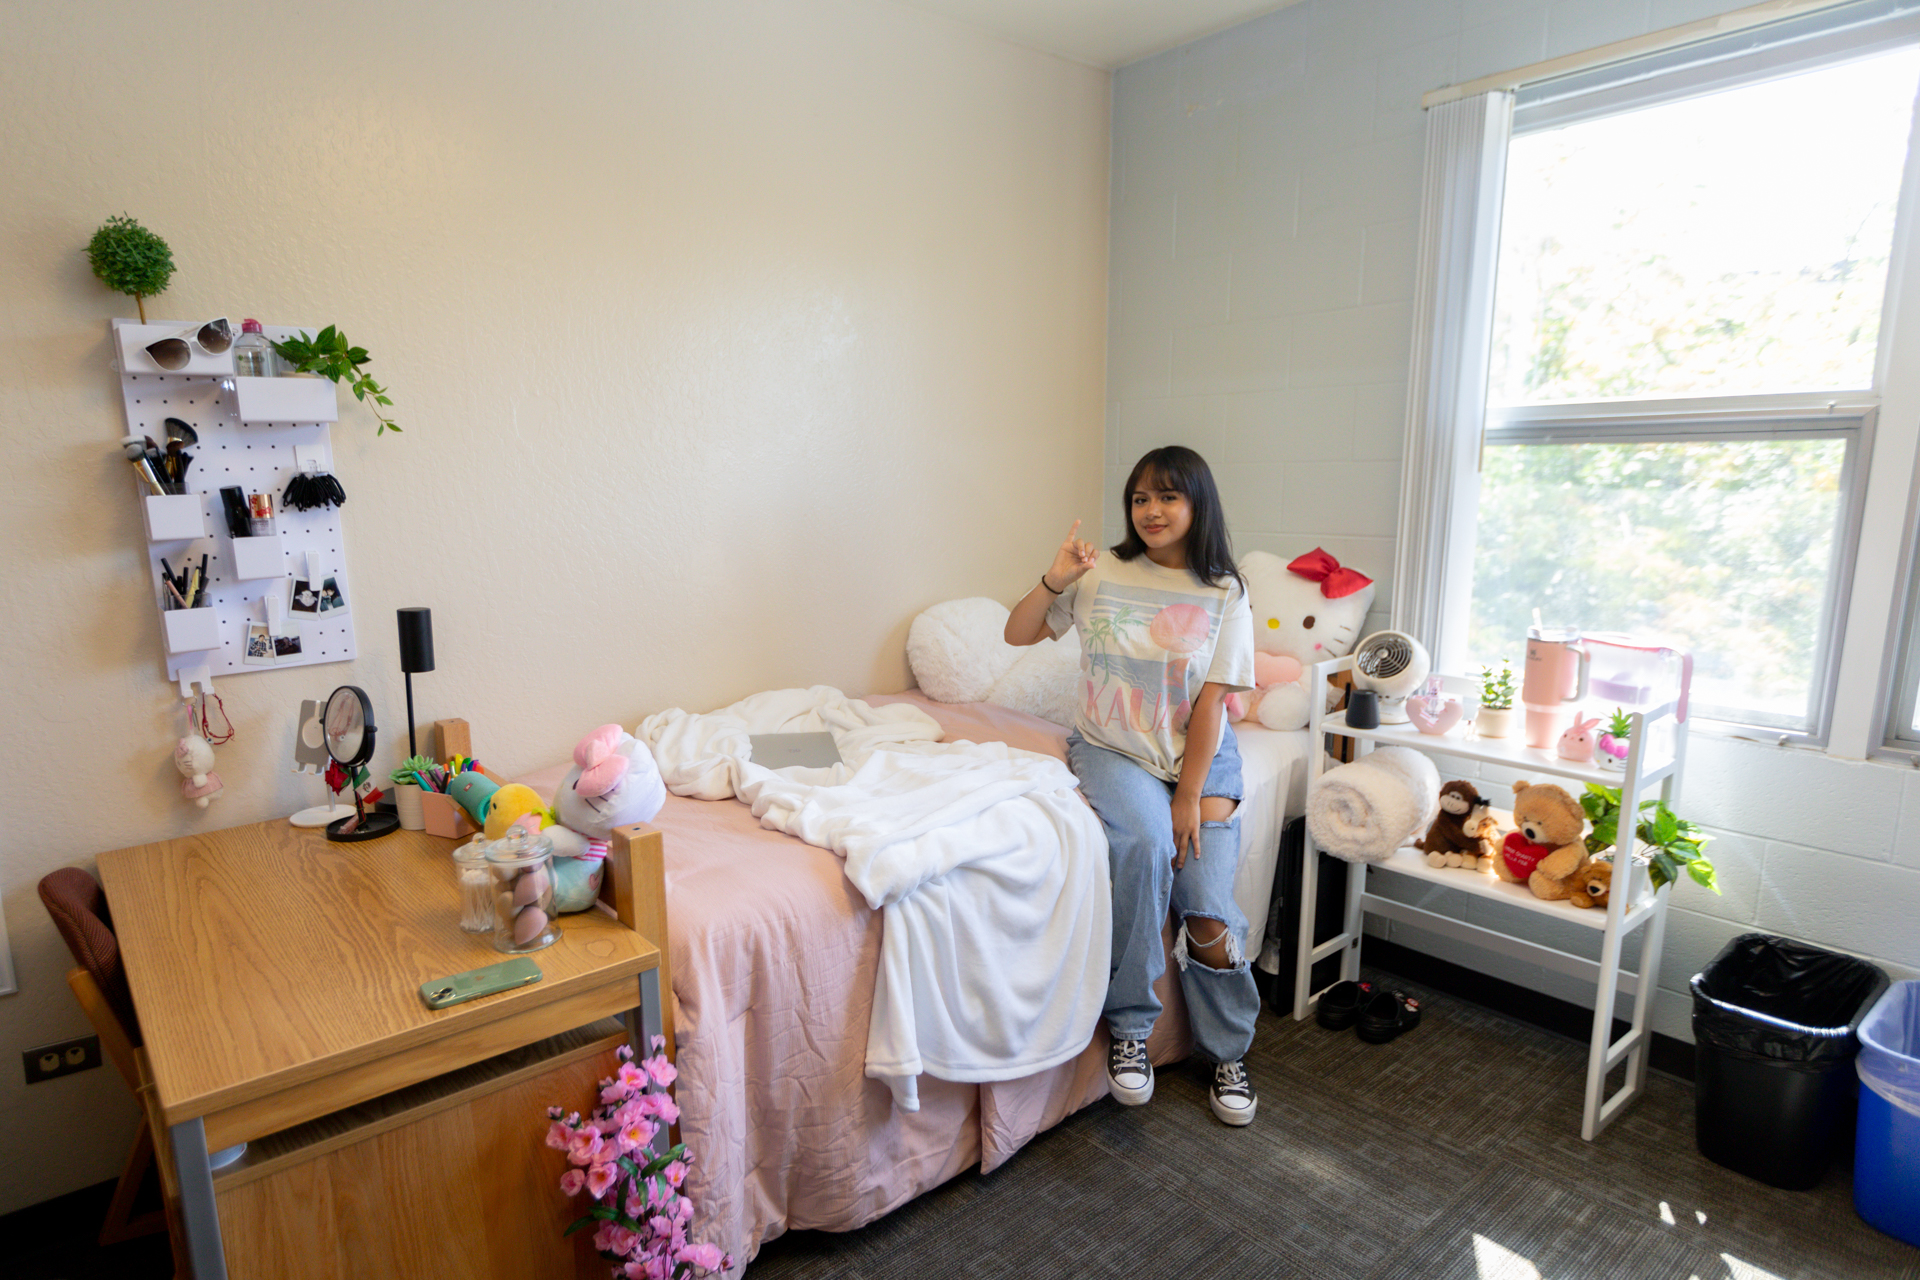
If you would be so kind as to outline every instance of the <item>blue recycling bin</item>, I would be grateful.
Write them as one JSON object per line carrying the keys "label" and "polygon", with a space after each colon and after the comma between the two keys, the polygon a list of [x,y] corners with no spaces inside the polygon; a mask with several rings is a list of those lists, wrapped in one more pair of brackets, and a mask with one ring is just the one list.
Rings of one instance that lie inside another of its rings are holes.
{"label": "blue recycling bin", "polygon": [[1856,1068],[1860,1081],[1853,1194],[1857,1213],[1870,1225],[1909,1244],[1920,1246],[1920,980],[1894,983],[1860,1024]]}

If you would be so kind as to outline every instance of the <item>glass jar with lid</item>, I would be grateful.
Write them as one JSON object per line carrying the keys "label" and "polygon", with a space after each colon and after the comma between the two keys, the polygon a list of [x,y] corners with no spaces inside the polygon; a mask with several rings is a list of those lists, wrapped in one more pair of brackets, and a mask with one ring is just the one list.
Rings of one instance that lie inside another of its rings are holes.
{"label": "glass jar with lid", "polygon": [[461,928],[467,932],[491,934],[494,928],[493,879],[486,858],[487,840],[477,835],[473,840],[454,849],[452,853],[461,906]]}
{"label": "glass jar with lid", "polygon": [[547,837],[516,828],[486,846],[485,856],[492,879],[493,910],[492,941],[497,951],[512,953],[530,952],[548,947],[560,937],[553,910],[554,887],[552,842]]}

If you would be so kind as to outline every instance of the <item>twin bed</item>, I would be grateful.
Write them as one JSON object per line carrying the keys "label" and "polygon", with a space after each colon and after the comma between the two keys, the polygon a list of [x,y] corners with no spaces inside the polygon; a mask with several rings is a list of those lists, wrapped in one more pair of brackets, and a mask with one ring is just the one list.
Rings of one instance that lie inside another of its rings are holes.
{"label": "twin bed", "polygon": [[[859,1227],[974,1165],[989,1173],[1040,1132],[1106,1095],[1103,1029],[1076,1058],[1018,1079],[963,1084],[921,1075],[916,1112],[898,1108],[887,1084],[866,1074],[868,1034],[881,951],[882,913],[869,907],[834,853],[761,826],[743,802],[669,796],[653,823],[664,835],[662,877],[668,936],[660,939],[671,989],[681,1136],[697,1157],[686,1188],[695,1205],[696,1235],[723,1245],[744,1265],[764,1242],[791,1228],[845,1230]],[[1308,734],[1270,731],[1249,722],[1236,726],[1245,766],[1246,794],[1241,806],[1242,856],[1234,893],[1249,922],[1247,956],[1260,953],[1283,822],[1303,808]],[[941,704],[915,692],[865,699],[872,706],[909,702],[938,722],[948,741],[992,742],[1065,760],[1066,727],[987,703]],[[1178,1060],[1191,1048],[1185,1006],[1170,964],[1158,987],[1165,1010],[1148,1044],[1155,1063]],[[549,795],[563,769],[522,780]]]}

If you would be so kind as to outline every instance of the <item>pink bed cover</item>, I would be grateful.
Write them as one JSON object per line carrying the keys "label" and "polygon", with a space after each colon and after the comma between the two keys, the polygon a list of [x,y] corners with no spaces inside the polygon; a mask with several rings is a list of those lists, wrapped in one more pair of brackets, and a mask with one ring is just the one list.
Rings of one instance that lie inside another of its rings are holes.
{"label": "pink bed cover", "polygon": [[[1002,1082],[963,1084],[921,1077],[919,1113],[898,1112],[884,1083],[864,1076],[864,1058],[883,920],[849,884],[836,855],[763,827],[738,801],[699,801],[670,795],[653,824],[664,830],[682,1139],[697,1158],[685,1189],[695,1204],[695,1235],[729,1249],[743,1267],[763,1242],[790,1228],[847,1230],[864,1225],[973,1164],[990,1173],[1038,1133],[1105,1095],[1103,1028],[1079,1057],[1045,1072]],[[997,741],[1064,759],[1067,729],[1022,713],[985,704],[939,704],[916,692],[866,698],[873,705],[910,700],[943,724],[947,740]],[[1165,1009],[1150,1041],[1150,1055],[1160,1064],[1184,1057],[1191,1048],[1185,1006],[1170,969],[1158,988]],[[546,796],[559,778],[528,778]]]}

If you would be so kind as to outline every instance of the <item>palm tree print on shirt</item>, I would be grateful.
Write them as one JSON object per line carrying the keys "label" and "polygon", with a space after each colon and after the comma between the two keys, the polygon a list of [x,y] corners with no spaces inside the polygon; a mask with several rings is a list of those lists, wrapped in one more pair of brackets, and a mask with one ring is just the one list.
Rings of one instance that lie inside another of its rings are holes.
{"label": "palm tree print on shirt", "polygon": [[1182,732],[1190,712],[1189,669],[1193,655],[1204,649],[1217,630],[1217,602],[1162,590],[1102,583],[1084,628],[1085,716],[1096,724],[1154,734],[1170,726]]}

